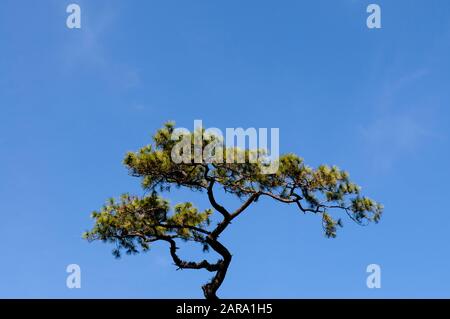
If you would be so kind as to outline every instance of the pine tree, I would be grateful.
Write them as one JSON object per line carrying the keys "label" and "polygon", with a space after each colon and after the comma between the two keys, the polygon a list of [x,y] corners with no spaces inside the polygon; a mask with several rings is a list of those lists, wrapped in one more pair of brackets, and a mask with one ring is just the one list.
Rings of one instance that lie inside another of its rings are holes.
{"label": "pine tree", "polygon": [[[263,196],[284,204],[295,205],[301,212],[320,215],[324,234],[328,237],[334,238],[338,227],[342,225],[341,220],[333,218],[333,212],[343,211],[350,219],[359,224],[379,221],[383,208],[380,204],[360,194],[360,187],[349,180],[349,174],[334,166],[322,165],[314,169],[304,164],[303,159],[294,154],[281,155],[278,160],[278,171],[274,174],[265,174],[262,169],[265,164],[261,162],[230,163],[210,160],[176,163],[171,159],[171,153],[176,144],[185,136],[180,136],[178,140],[172,138],[175,127],[174,123],[168,123],[153,136],[154,143],[142,148],[136,153],[130,152],[125,156],[124,163],[131,175],[140,178],[147,195],[141,197],[125,194],[118,200],[110,199],[101,210],[92,213],[95,223],[92,229],[83,235],[89,241],[99,240],[116,244],[113,255],[119,257],[122,251],[132,254],[148,250],[154,241],[168,242],[170,254],[176,266],[181,269],[204,269],[214,274],[212,279],[202,287],[205,298],[216,299],[218,290],[225,277],[232,258],[231,252],[219,241],[220,236],[235,219]],[[173,186],[204,192],[213,208],[201,212],[190,202],[180,203],[171,208],[168,201],[160,196],[160,193],[170,191]],[[200,244],[205,252],[211,249],[220,255],[220,259],[214,262],[204,260],[196,262],[182,260],[177,253],[179,240]],[[234,210],[229,210],[216,201],[215,191],[219,188],[240,200],[240,206]],[[236,148],[222,148],[223,158],[233,152],[249,159],[255,150],[243,150]],[[214,212],[220,215],[220,222],[212,226],[210,218]],[[203,147],[214,141],[217,137],[210,135],[201,142]],[[189,133],[188,137],[194,145],[194,134]]]}

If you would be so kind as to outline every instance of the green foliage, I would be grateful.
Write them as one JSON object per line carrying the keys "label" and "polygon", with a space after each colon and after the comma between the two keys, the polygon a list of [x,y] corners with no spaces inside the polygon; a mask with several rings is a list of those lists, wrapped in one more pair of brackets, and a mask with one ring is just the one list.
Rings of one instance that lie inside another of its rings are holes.
{"label": "green foliage", "polygon": [[[214,185],[219,186],[226,192],[242,200],[251,200],[250,204],[263,196],[283,203],[295,205],[304,213],[321,214],[324,231],[327,237],[335,237],[337,228],[342,225],[339,217],[336,222],[330,212],[345,212],[352,220],[361,225],[379,221],[383,210],[380,204],[360,194],[360,187],[349,180],[349,174],[335,166],[321,165],[315,169],[305,165],[303,159],[294,154],[284,154],[278,159],[279,169],[275,174],[263,174],[264,163],[247,161],[254,153],[262,154],[265,150],[242,150],[235,148],[225,148],[217,150],[226,158],[232,153],[243,156],[247,159],[245,163],[212,162],[204,160],[199,163],[192,162],[175,164],[171,157],[172,148],[185,136],[181,136],[175,140],[170,139],[176,126],[170,121],[153,136],[153,144],[145,146],[138,151],[126,154],[124,163],[131,175],[140,178],[143,189],[152,194],[141,198],[127,194],[122,196],[119,202],[112,200],[99,211],[92,214],[95,221],[94,229],[84,234],[87,240],[99,240],[116,243],[115,253],[117,257],[122,249],[129,253],[148,250],[151,242],[161,239],[175,238],[202,243],[204,250],[209,248],[207,238],[209,234],[209,218],[213,211],[210,209],[200,212],[189,202],[175,205],[171,214],[168,202],[156,193],[170,190],[172,186],[185,188],[195,191],[207,192],[214,209],[225,215],[225,221],[236,216],[232,215],[227,217],[226,210],[220,208],[213,198],[212,191]],[[203,148],[219,138],[212,135],[205,138],[202,143]],[[194,133],[187,136],[192,142],[192,157],[195,151],[194,142]]]}
{"label": "green foliage", "polygon": [[203,236],[192,227],[209,225],[209,217],[212,211],[208,210],[200,212],[190,203],[185,203],[179,204],[174,207],[174,213],[169,217],[169,203],[155,194],[157,193],[153,193],[149,196],[140,198],[126,194],[122,195],[119,203],[112,199],[98,212],[94,211],[91,217],[95,219],[95,225],[92,230],[84,233],[83,237],[89,241],[98,240],[105,242],[111,242],[116,244],[116,248],[113,252],[116,257],[120,257],[120,251],[125,250],[127,254],[137,253],[140,249],[144,252],[150,248],[150,243],[161,238],[166,236],[175,238],[176,237],[187,240],[191,238],[194,240]]}
{"label": "green foliage", "polygon": [[[203,212],[198,212],[197,208],[193,207],[191,203],[187,202],[185,203],[177,204],[174,208],[175,214],[169,218],[168,217],[167,224],[171,225],[204,227],[210,224],[209,216],[214,212],[210,209],[208,209]],[[177,235],[186,240],[190,238],[194,235],[193,230],[185,227],[181,227],[176,229]]]}

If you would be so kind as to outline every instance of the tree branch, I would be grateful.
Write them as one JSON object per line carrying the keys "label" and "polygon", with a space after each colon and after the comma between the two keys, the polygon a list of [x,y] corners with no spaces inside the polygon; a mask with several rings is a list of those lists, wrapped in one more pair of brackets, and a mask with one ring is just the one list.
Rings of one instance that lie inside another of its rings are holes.
{"label": "tree branch", "polygon": [[254,202],[259,198],[260,194],[259,192],[251,195],[244,203],[244,204],[231,214],[231,220],[235,218],[240,214]]}
{"label": "tree branch", "polygon": [[203,234],[208,235],[210,234],[210,232],[206,230],[195,226],[183,225],[177,225],[163,224],[159,224],[154,226],[158,226],[170,229],[172,228],[179,229],[188,229],[196,231]]}
{"label": "tree branch", "polygon": [[219,269],[220,263],[220,261],[214,264],[209,263],[206,259],[200,262],[190,262],[184,261],[180,259],[176,252],[177,248],[175,240],[173,238],[166,236],[160,236],[160,239],[166,241],[170,244],[170,253],[173,260],[175,264],[176,265],[181,269],[205,269],[211,272],[220,270]]}
{"label": "tree branch", "polygon": [[210,181],[207,190],[208,198],[213,208],[223,215],[225,219],[229,218],[230,216],[230,214],[224,207],[217,203],[217,202],[215,199],[213,191],[213,187],[215,183],[215,180],[213,179],[209,179]]}

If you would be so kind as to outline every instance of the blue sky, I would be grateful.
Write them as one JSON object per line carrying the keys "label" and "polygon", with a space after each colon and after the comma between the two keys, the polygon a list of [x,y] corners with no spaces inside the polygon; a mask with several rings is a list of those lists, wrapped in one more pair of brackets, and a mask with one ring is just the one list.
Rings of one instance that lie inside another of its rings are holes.
{"label": "blue sky", "polygon": [[[129,176],[121,163],[124,153],[149,143],[151,134],[167,120],[174,120],[181,126],[192,128],[194,119],[201,119],[206,127],[280,127],[280,152],[298,152],[309,165],[335,164],[349,171],[353,180],[362,186],[364,193],[385,204],[385,213],[380,224],[362,228],[345,219],[336,239],[325,239],[318,216],[302,215],[294,208],[263,200],[243,214],[222,237],[233,254],[233,261],[219,297],[274,297],[278,298],[343,297],[379,298],[384,297],[450,297],[449,213],[448,209],[450,90],[450,3],[446,1],[373,1],[382,7],[382,30],[368,30],[366,24],[368,1],[348,0],[281,1],[268,0],[188,1],[76,1],[82,8],[82,29],[70,30],[65,26],[67,1],[2,0],[0,12],[0,196],[1,205],[0,242],[0,297],[83,298],[100,297],[127,298],[202,297],[200,286],[212,276],[204,271],[175,271],[165,244],[158,244],[147,254],[113,259],[110,245],[83,242],[80,234],[92,226],[90,212],[100,207],[106,198],[126,192],[142,194],[138,180]],[[382,266],[381,289],[366,288],[366,265],[374,263]],[[79,264],[82,272],[82,289],[66,288],[66,265]],[[177,192],[167,195],[173,203],[193,199],[201,208],[209,207],[202,195]],[[198,257],[202,254],[183,246],[182,257]],[[224,204],[233,207],[239,203],[224,197]]]}

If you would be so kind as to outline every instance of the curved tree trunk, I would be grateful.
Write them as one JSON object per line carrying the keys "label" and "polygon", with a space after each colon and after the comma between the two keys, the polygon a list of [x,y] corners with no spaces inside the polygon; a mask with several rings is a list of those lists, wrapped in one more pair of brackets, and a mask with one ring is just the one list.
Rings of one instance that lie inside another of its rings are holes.
{"label": "curved tree trunk", "polygon": [[216,293],[217,291],[220,287],[224,279],[229,265],[231,261],[231,257],[230,260],[226,261],[225,260],[220,262],[219,269],[211,280],[211,281],[204,285],[202,287],[205,298],[209,300],[215,300],[219,299]]}
{"label": "curved tree trunk", "polygon": [[229,252],[227,248],[220,243],[215,239],[208,237],[207,240],[208,244],[218,253],[224,258],[218,262],[218,269],[215,275],[211,280],[211,281],[204,285],[202,287],[205,298],[209,300],[215,300],[219,299],[216,293],[219,288],[223,282],[227,272],[229,265],[230,265],[232,256]]}

